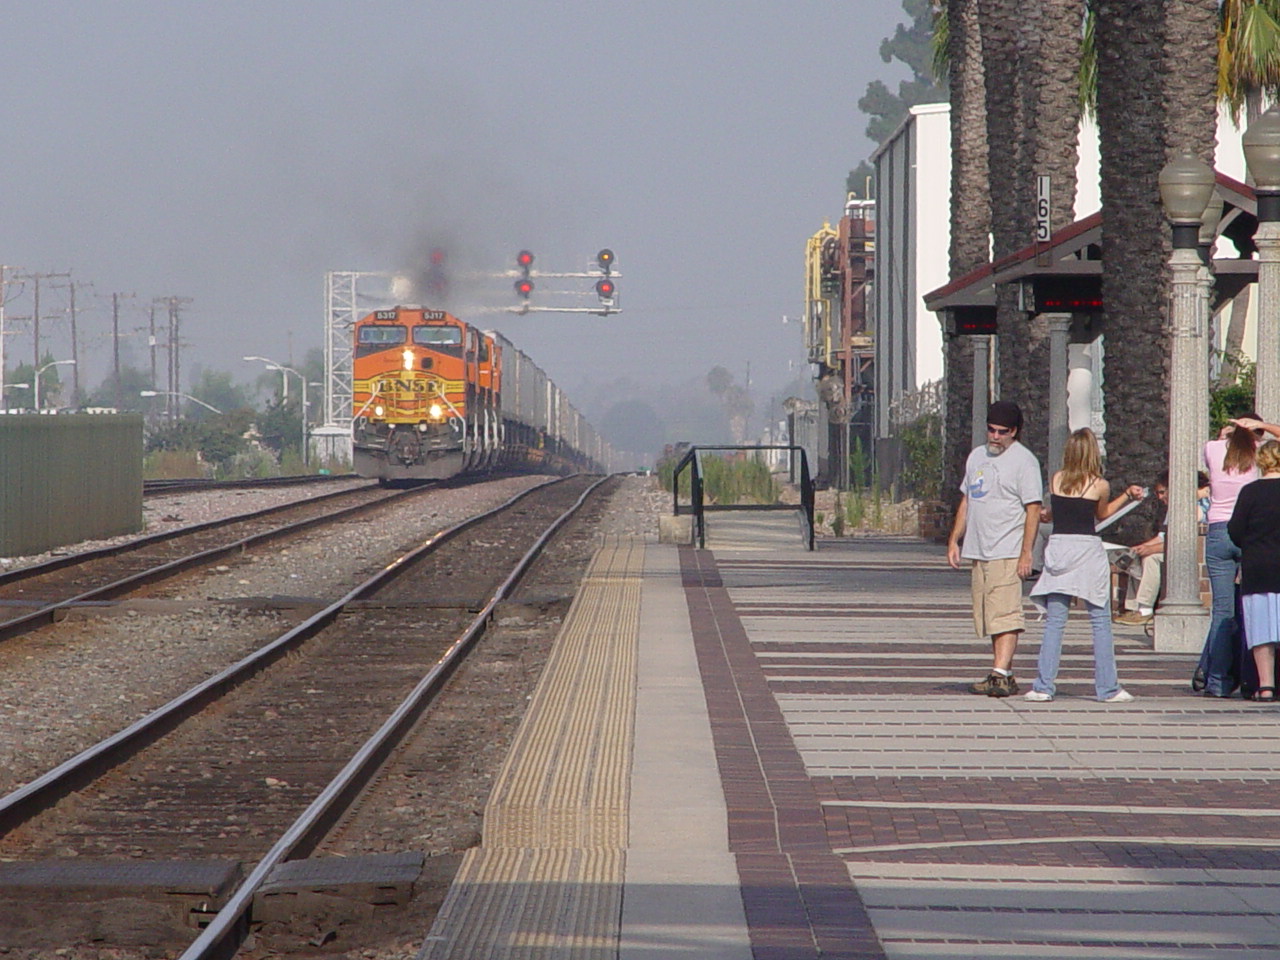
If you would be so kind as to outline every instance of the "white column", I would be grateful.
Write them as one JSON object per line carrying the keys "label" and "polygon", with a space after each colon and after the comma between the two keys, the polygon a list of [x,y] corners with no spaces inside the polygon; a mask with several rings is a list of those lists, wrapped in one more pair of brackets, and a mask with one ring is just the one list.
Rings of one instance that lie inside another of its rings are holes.
{"label": "white column", "polygon": [[1054,313],[1045,315],[1049,330],[1049,393],[1048,460],[1046,473],[1050,476],[1061,467],[1066,440],[1069,434],[1068,397],[1068,360],[1071,319],[1071,314]]}
{"label": "white column", "polygon": [[986,420],[988,408],[990,404],[990,357],[993,338],[988,335],[973,336],[973,377],[971,427],[971,445],[975,447],[986,442]]}
{"label": "white column", "polygon": [[1262,220],[1253,236],[1259,255],[1258,272],[1259,304],[1257,318],[1256,402],[1258,415],[1267,423],[1280,423],[1280,221]]}
{"label": "white column", "polygon": [[1174,652],[1197,652],[1202,649],[1208,626],[1208,613],[1201,602],[1199,590],[1198,522],[1195,481],[1198,459],[1199,421],[1207,417],[1207,408],[1199,408],[1201,393],[1196,383],[1206,375],[1197,365],[1203,346],[1196,341],[1204,339],[1204,288],[1200,280],[1201,262],[1196,249],[1174,248],[1171,259],[1170,349],[1171,361],[1169,455],[1169,501],[1165,567],[1166,595],[1155,616],[1155,650]]}
{"label": "white column", "polygon": [[1210,439],[1209,432],[1210,428],[1209,419],[1210,384],[1209,375],[1211,340],[1213,275],[1209,265],[1202,263],[1197,275],[1200,293],[1198,299],[1201,315],[1194,341],[1196,351],[1195,368],[1199,373],[1194,382],[1197,393],[1195,400],[1195,408],[1199,413],[1196,434],[1196,451],[1202,451],[1205,443]]}

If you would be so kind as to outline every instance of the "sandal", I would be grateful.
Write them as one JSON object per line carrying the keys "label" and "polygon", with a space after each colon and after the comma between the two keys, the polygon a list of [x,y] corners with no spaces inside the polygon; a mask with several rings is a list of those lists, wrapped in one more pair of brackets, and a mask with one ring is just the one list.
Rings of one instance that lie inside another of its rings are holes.
{"label": "sandal", "polygon": [[1259,702],[1275,702],[1277,698],[1276,693],[1276,688],[1272,686],[1263,686],[1256,689],[1253,693],[1250,699]]}
{"label": "sandal", "polygon": [[1195,692],[1200,692],[1204,690],[1206,686],[1207,680],[1205,672],[1201,667],[1197,666],[1193,674],[1191,682],[1191,689]]}

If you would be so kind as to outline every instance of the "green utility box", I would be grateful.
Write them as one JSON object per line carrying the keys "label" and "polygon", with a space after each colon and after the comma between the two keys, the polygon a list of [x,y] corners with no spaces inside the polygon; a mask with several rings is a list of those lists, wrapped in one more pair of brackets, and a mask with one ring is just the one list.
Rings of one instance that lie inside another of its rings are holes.
{"label": "green utility box", "polygon": [[99,539],[138,532],[143,526],[142,505],[143,423],[141,415],[123,414],[0,415],[0,558],[27,555],[88,539]]}

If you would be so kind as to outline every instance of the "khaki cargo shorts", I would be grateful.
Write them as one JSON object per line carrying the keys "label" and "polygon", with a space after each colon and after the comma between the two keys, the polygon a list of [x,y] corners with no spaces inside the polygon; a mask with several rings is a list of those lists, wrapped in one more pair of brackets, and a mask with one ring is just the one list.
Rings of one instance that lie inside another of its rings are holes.
{"label": "khaki cargo shorts", "polygon": [[971,587],[974,625],[978,635],[988,637],[999,634],[1025,630],[1025,621],[1023,611],[1022,581],[1017,573],[1017,558],[972,561]]}

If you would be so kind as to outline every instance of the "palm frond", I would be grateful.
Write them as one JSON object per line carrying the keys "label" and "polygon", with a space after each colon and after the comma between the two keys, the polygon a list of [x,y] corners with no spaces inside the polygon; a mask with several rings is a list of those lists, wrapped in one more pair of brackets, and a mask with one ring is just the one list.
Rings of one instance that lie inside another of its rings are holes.
{"label": "palm frond", "polygon": [[1096,37],[1096,10],[1093,2],[1088,2],[1085,7],[1080,54],[1080,64],[1078,78],[1079,101],[1082,116],[1092,118],[1096,116],[1098,76]]}
{"label": "palm frond", "polygon": [[1221,7],[1218,52],[1218,97],[1230,110],[1234,121],[1239,124],[1240,114],[1250,90],[1262,90],[1275,94],[1280,88],[1280,0],[1226,0]]}
{"label": "palm frond", "polygon": [[950,37],[948,8],[945,1],[934,5],[931,66],[935,82],[939,87],[946,88],[950,70]]}

